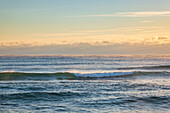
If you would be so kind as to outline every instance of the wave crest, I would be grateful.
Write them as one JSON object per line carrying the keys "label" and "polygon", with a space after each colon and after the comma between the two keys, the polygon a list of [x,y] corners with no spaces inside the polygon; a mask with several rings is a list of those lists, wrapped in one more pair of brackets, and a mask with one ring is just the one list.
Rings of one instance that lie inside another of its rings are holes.
{"label": "wave crest", "polygon": [[148,72],[136,71],[133,71],[129,72],[117,72],[101,73],[91,73],[87,74],[73,73],[67,73],[69,72],[61,73],[26,73],[16,72],[12,72],[0,73],[0,81],[18,80],[88,80],[86,79],[91,80],[101,78],[101,79],[105,78],[110,79],[108,78],[121,77],[140,76],[147,76],[145,75],[152,76],[150,75],[156,76],[154,75],[163,76],[161,75],[169,76],[169,72]]}
{"label": "wave crest", "polygon": [[128,67],[116,68],[119,70],[123,70],[136,69],[141,69],[150,70],[154,70],[158,69],[161,70],[168,69],[169,70],[170,69],[170,65],[160,65],[158,66],[150,66],[136,67]]}

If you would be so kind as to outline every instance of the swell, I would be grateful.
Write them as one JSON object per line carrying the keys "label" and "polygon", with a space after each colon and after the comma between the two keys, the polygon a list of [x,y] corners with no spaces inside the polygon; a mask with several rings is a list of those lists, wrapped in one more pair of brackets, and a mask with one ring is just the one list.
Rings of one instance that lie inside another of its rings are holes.
{"label": "swell", "polygon": [[90,80],[97,79],[101,78],[101,79],[105,78],[110,79],[108,78],[123,77],[140,76],[157,76],[155,75],[162,76],[169,76],[170,74],[170,72],[148,72],[136,71],[133,71],[129,72],[118,72],[96,73],[80,74],[82,73],[67,73],[69,72],[61,73],[30,73],[14,72],[4,72],[0,73],[0,81],[4,81],[17,80],[86,80],[86,79]]}
{"label": "swell", "polygon": [[115,98],[103,99],[99,99],[101,98],[93,100],[93,102],[90,102],[82,103],[87,106],[88,105],[92,105],[96,104],[94,105],[100,104],[111,105],[115,104],[116,105],[122,105],[135,103],[134,104],[136,103],[137,104],[142,102],[143,104],[143,102],[147,104],[149,104],[156,105],[154,104],[160,105],[158,104],[162,105],[165,104],[163,105],[169,106],[166,104],[170,102],[170,97],[168,96],[147,96],[141,97],[129,96],[128,98],[126,97]]}
{"label": "swell", "polygon": [[2,100],[6,99],[10,100],[8,99],[14,99],[19,100],[17,99],[28,100],[47,100],[51,99],[53,100],[57,99],[58,100],[62,98],[60,97],[65,97],[70,98],[68,97],[83,96],[88,94],[84,93],[70,92],[69,91],[67,92],[28,92],[20,93],[8,94],[4,94],[0,95],[0,99]]}
{"label": "swell", "polygon": [[30,73],[14,72],[2,72],[4,73],[0,73],[0,80],[52,80],[59,79],[57,80],[64,79],[69,79],[67,80],[71,79],[75,79],[76,76],[74,74],[65,72],[66,73]]}
{"label": "swell", "polygon": [[[2,103],[0,103],[0,105],[15,105],[15,101],[16,102],[20,102],[22,101],[27,102],[40,101],[38,102],[46,101],[50,101],[54,102],[61,101],[73,98],[81,98],[90,96],[91,98],[92,93],[90,92],[86,93],[78,92],[28,92],[26,93],[20,93],[8,94],[4,94],[0,95],[0,99]],[[164,107],[169,108],[168,104],[170,101],[170,96],[157,96],[149,95],[140,97],[136,96],[128,96],[128,99],[127,96],[123,97],[105,98],[106,99],[96,98],[94,100],[94,96],[89,102],[87,97],[87,101],[83,101],[80,103],[79,104],[84,106],[101,105],[134,105],[135,108],[135,105],[141,105],[138,103],[144,103],[147,105],[155,106],[159,107],[163,105]],[[13,101],[14,103],[8,103],[8,101]]]}
{"label": "swell", "polygon": [[155,70],[159,69],[159,70],[163,69],[167,69],[170,70],[170,65],[161,65],[159,66],[150,66],[136,67],[128,67],[116,68],[120,70],[124,69],[122,70],[135,69],[146,69],[147,71],[147,69],[151,70]]}

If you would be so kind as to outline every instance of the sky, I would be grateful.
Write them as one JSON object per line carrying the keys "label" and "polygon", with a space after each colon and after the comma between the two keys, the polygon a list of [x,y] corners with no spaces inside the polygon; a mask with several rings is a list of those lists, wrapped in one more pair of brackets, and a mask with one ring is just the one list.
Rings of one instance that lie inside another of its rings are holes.
{"label": "sky", "polygon": [[24,55],[22,54],[37,55],[43,54],[52,55],[87,54],[170,54],[170,0],[0,0],[0,55]]}

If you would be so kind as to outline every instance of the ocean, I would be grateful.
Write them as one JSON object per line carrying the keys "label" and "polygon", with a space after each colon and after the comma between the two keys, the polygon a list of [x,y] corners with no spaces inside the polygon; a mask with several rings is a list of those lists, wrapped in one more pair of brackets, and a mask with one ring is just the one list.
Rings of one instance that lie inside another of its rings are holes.
{"label": "ocean", "polygon": [[52,113],[63,112],[74,112],[91,113],[98,112],[104,113],[113,112],[121,112],[142,113],[146,112],[163,113],[170,112],[170,55],[75,55],[73,56],[69,55],[33,56],[8,56],[2,55],[0,58],[0,112],[5,113],[37,113],[48,112]]}

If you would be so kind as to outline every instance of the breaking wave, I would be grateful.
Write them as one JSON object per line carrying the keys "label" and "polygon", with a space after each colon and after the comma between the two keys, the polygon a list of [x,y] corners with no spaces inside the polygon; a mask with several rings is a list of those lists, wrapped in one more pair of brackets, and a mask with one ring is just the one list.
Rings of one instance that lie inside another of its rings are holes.
{"label": "breaking wave", "polygon": [[162,76],[160,75],[166,75],[166,76],[170,75],[170,72],[166,72],[164,71],[160,72],[156,72],[136,71],[133,71],[129,72],[113,72],[91,73],[84,73],[86,74],[78,73],[71,73],[67,72],[61,73],[31,73],[15,72],[1,72],[0,75],[0,81],[17,80],[87,80],[85,79],[91,80],[89,79],[107,78],[124,77],[136,76],[153,75],[153,76],[156,75]]}

